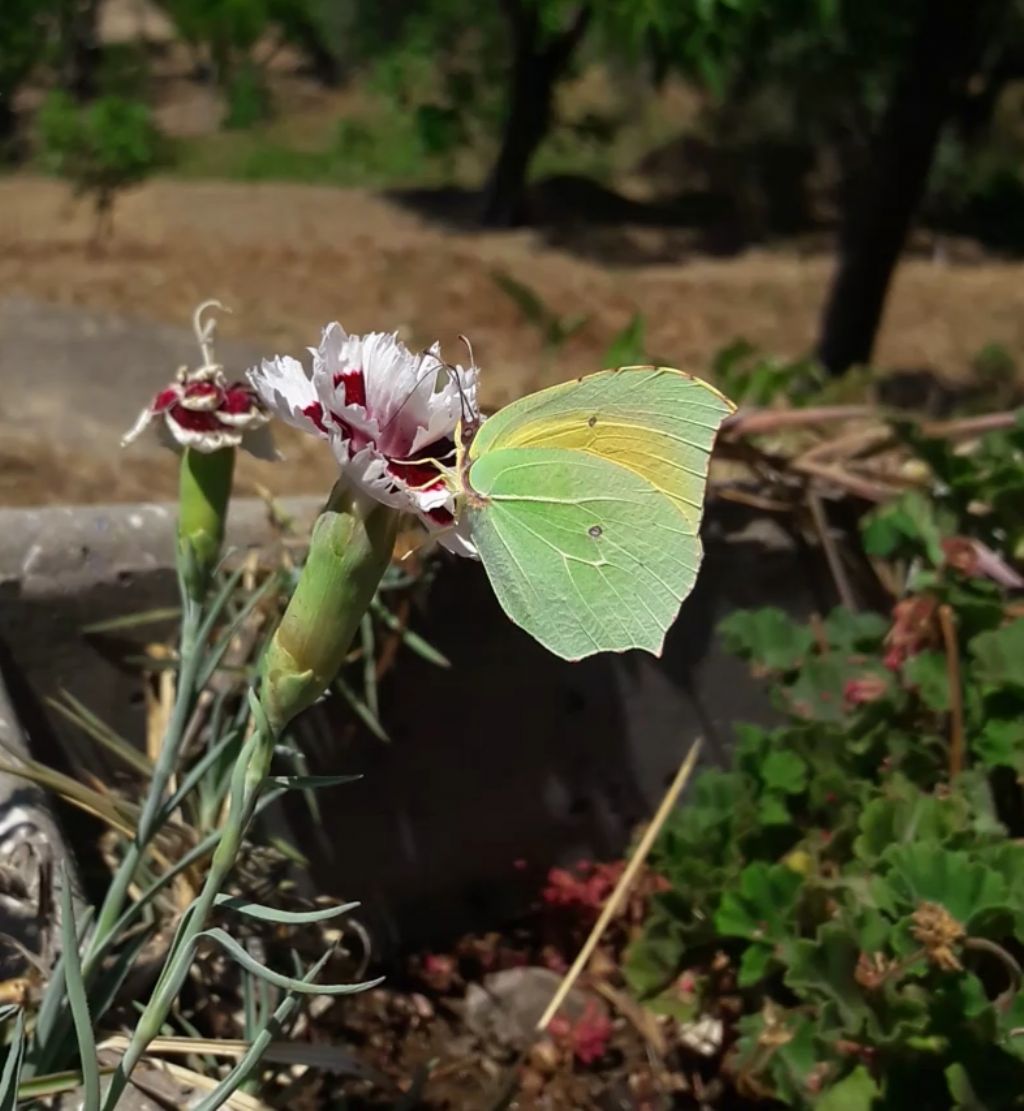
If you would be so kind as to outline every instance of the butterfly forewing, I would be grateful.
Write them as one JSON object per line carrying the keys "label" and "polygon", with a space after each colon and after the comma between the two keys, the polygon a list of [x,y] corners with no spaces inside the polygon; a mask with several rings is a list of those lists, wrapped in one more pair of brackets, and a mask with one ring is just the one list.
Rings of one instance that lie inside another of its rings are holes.
{"label": "butterfly forewing", "polygon": [[471,448],[471,458],[483,457],[490,451],[515,448],[558,447],[597,456],[631,470],[669,498],[694,531],[699,527],[710,452],[719,426],[734,407],[727,399],[707,384],[683,372],[666,367],[628,367],[605,371],[547,389],[515,402],[484,423]]}

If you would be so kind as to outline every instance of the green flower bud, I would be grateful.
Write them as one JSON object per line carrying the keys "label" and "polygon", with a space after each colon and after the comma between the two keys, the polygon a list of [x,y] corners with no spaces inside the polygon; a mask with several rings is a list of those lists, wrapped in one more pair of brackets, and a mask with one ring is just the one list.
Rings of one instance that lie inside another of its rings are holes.
{"label": "green flower bud", "polygon": [[190,597],[200,602],[205,594],[213,571],[219,561],[224,540],[225,526],[232,485],[236,451],[233,446],[210,452],[203,452],[193,448],[186,448],[181,457],[178,537],[184,577]]}
{"label": "green flower bud", "polygon": [[362,498],[343,482],[339,482],[314,526],[307,560],[285,613],[262,659],[260,699],[275,735],[279,735],[288,722],[318,699],[339,672],[354,636],[392,556],[400,512]]}

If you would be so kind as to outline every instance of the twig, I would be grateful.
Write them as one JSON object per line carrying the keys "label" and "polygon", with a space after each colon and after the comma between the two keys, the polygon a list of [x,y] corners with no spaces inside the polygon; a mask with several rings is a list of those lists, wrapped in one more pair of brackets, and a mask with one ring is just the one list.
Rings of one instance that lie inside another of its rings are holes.
{"label": "twig", "polygon": [[611,920],[621,905],[655,840],[691,775],[699,754],[701,741],[699,737],[691,747],[656,812],[575,960],[536,1026],[536,1033],[544,1032],[560,1008],[588,962]]}
{"label": "twig", "polygon": [[841,436],[824,439],[795,458],[806,461],[811,460],[818,462],[838,456],[848,460],[869,451],[876,451],[880,448],[896,442],[889,428],[884,427],[872,427]]}
{"label": "twig", "polygon": [[932,438],[968,438],[989,432],[1009,429],[1016,426],[1018,418],[1016,411],[992,413],[966,418],[942,421],[924,422],[919,429],[924,436]]}
{"label": "twig", "polygon": [[1001,963],[1007,972],[1010,984],[993,1002],[997,1010],[1006,1011],[1018,994],[1021,985],[1022,969],[1015,957],[999,944],[986,938],[968,936],[963,943],[964,948],[989,953]]}
{"label": "twig", "polygon": [[869,405],[836,405],[793,409],[770,410],[766,409],[742,410],[726,418],[722,426],[722,434],[732,436],[768,433],[783,428],[846,420],[862,419],[877,415],[877,408]]}
{"label": "twig", "polygon": [[963,697],[960,674],[959,651],[952,609],[947,603],[939,607],[938,614],[946,655],[951,717],[950,728],[949,772],[951,781],[963,770],[965,756],[963,706]]}
{"label": "twig", "polygon": [[792,462],[792,469],[798,472],[816,477],[869,501],[880,502],[886,501],[894,496],[894,491],[881,483],[855,475],[836,466],[798,459]]}
{"label": "twig", "polygon": [[813,522],[821,544],[842,605],[852,612],[857,612],[858,606],[834,538],[831,534],[819,495],[812,486],[807,492],[807,501]]}

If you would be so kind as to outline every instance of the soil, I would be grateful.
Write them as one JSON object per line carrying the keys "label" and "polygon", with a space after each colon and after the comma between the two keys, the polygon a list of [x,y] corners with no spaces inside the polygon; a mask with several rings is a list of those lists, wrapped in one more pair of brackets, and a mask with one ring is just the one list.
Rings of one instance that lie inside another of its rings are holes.
{"label": "soil", "polygon": [[[232,309],[220,332],[247,354],[285,352],[301,355],[328,320],[339,319],[352,331],[398,327],[411,344],[438,338],[454,356],[460,332],[470,336],[484,372],[484,403],[495,406],[546,383],[600,367],[605,348],[636,312],[645,316],[651,353],[704,374],[715,352],[740,334],[772,354],[797,355],[810,347],[834,262],[828,254],[758,249],[723,258],[689,255],[678,230],[646,226],[562,226],[557,247],[539,230],[484,235],[420,216],[406,204],[362,190],[292,185],[155,181],[126,195],[117,208],[114,238],[99,251],[90,248],[91,214],[58,182],[18,175],[0,181],[0,301],[5,302],[0,373],[6,390],[19,382],[34,355],[22,319],[24,305],[74,310],[66,342],[91,319],[100,335],[111,314],[128,330],[187,328],[191,310],[202,298],[217,297]],[[128,409],[136,409],[175,369],[158,343],[149,361],[113,335],[78,358],[63,359],[55,382],[53,363],[29,366],[29,374],[52,385],[53,400],[41,408],[6,396],[0,418],[0,500],[7,504],[130,499],[173,492],[173,462],[142,448],[120,457],[116,445]],[[1024,345],[1024,286],[1019,263],[990,260],[954,264],[938,254],[904,260],[896,279],[878,348],[878,365],[963,376],[975,352],[992,341],[1018,353]],[[248,491],[262,483],[276,492],[322,491],[331,471],[317,444],[284,435],[288,461],[283,467],[243,467],[240,478]],[[498,268],[527,284],[558,314],[588,313],[587,323],[556,356],[545,352],[539,334],[490,276]],[[122,402],[115,421],[101,397],[90,406],[88,387],[100,371]],[[86,443],[65,434],[85,412],[93,423]],[[672,263],[645,261],[675,252]],[[20,376],[11,367],[10,350],[16,350]]]}

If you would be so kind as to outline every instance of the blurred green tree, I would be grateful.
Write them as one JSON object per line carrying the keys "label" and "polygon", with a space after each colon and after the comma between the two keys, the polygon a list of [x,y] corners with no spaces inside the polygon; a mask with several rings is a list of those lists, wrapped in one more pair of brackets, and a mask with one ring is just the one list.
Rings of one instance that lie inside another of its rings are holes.
{"label": "blurred green tree", "polygon": [[42,157],[45,166],[69,182],[76,197],[91,197],[95,216],[92,245],[98,247],[112,232],[114,203],[118,192],[141,180],[159,164],[161,149],[160,137],[147,107],[142,102],[105,95],[86,105],[78,105],[67,92],[53,91],[40,110],[37,122]]}

